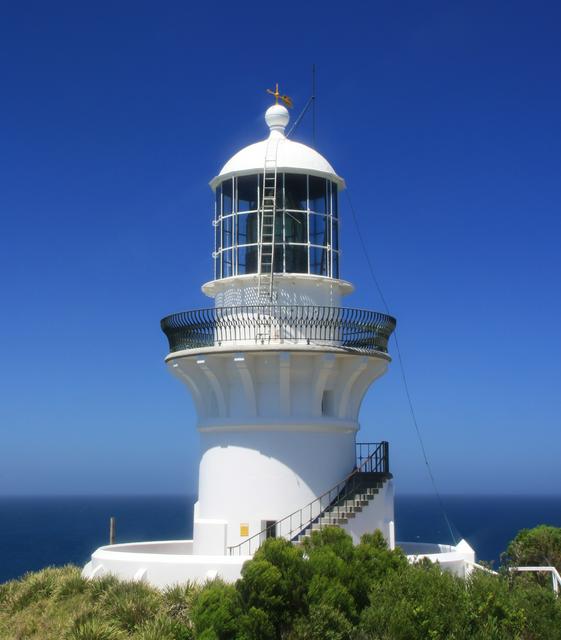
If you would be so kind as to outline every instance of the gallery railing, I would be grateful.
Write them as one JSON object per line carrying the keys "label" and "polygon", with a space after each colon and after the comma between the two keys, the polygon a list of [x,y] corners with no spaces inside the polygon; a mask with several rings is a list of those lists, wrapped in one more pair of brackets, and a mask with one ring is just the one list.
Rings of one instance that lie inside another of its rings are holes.
{"label": "gallery railing", "polygon": [[170,352],[216,346],[234,345],[244,342],[264,345],[274,343],[285,343],[334,346],[355,351],[386,353],[390,336],[396,325],[396,320],[389,315],[367,310],[336,307],[284,305],[250,305],[202,309],[177,313],[166,317],[161,322],[161,326],[169,341]]}

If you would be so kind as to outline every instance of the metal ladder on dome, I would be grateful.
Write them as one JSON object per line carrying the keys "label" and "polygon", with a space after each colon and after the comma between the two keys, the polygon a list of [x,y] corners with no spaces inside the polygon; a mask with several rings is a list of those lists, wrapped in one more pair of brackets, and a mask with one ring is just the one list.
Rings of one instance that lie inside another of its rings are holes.
{"label": "metal ladder on dome", "polygon": [[258,304],[269,304],[273,302],[274,245],[276,210],[277,176],[277,156],[279,139],[273,138],[268,141],[264,165],[260,220],[259,257],[258,282]]}
{"label": "metal ladder on dome", "polygon": [[[261,205],[259,214],[260,226],[258,253],[257,305],[262,306],[268,306],[274,304],[274,268],[277,180],[277,155],[280,138],[270,138],[267,144],[264,164]],[[268,312],[259,323],[258,340],[264,342],[271,339],[272,317]]]}

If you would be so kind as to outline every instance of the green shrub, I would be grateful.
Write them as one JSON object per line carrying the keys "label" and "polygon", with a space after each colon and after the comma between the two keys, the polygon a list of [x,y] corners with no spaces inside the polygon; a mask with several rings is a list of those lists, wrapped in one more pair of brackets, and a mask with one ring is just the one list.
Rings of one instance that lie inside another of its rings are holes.
{"label": "green shrub", "polygon": [[254,607],[250,607],[248,611],[244,614],[240,620],[239,631],[235,640],[274,640],[279,636],[276,628],[267,612],[262,609]]}
{"label": "green shrub", "polygon": [[162,613],[181,623],[190,628],[192,627],[191,614],[195,597],[200,592],[200,587],[194,583],[188,582],[189,583],[170,586],[163,591],[161,597],[161,609]]}
{"label": "green shrub", "polygon": [[86,582],[88,585],[88,593],[93,601],[95,602],[101,598],[113,588],[121,582],[116,576],[109,574]]}
{"label": "green shrub", "polygon": [[278,634],[284,633],[290,626],[295,617],[306,612],[306,599],[311,570],[310,563],[304,560],[302,551],[284,539],[268,539],[259,549],[252,560],[243,565],[241,578],[236,584],[246,611],[253,607],[264,611]]}
{"label": "green shrub", "polygon": [[80,569],[76,566],[68,565],[61,570],[53,592],[53,596],[55,600],[62,600],[73,597],[77,595],[85,593],[89,591],[89,582],[83,578],[82,578]]}
{"label": "green shrub", "polygon": [[[507,570],[512,566],[554,566],[561,574],[561,528],[545,525],[540,525],[532,529],[522,529],[510,543],[502,557],[503,564]],[[551,577],[550,573],[535,572],[529,573],[513,572],[513,579],[529,582],[536,582],[543,586],[551,584]]]}
{"label": "green shrub", "polygon": [[160,615],[153,620],[144,623],[138,629],[132,637],[135,640],[191,640],[193,636],[192,630],[178,621],[164,615]]}
{"label": "green shrub", "polygon": [[415,565],[407,566],[398,571],[389,572],[383,580],[373,582],[369,593],[370,605],[362,612],[360,629],[365,638],[395,640],[453,640],[463,637],[463,624],[465,620],[465,587],[462,580],[440,570],[438,566],[428,562]]}
{"label": "green shrub", "polygon": [[351,640],[354,636],[353,626],[345,616],[340,611],[325,604],[320,604],[316,605],[311,605],[307,616],[299,618],[296,622],[293,630],[289,637],[290,640]]}
{"label": "green shrub", "polygon": [[157,614],[160,603],[160,596],[158,591],[142,583],[136,582],[117,582],[110,587],[99,600],[99,610],[103,612],[103,616],[124,631],[131,632],[152,618]]}
{"label": "green shrub", "polygon": [[127,636],[113,625],[97,618],[89,617],[76,622],[71,628],[66,635],[66,640],[124,640]]}
{"label": "green shrub", "polygon": [[228,640],[235,637],[243,611],[241,598],[235,586],[227,584],[220,580],[214,580],[206,585],[195,598],[192,611],[192,618],[197,638],[215,638],[219,640]]}

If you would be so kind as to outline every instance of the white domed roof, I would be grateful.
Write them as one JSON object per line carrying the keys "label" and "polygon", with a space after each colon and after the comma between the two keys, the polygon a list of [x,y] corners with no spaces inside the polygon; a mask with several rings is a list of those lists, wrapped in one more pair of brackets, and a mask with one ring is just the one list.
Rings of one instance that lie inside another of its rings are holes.
{"label": "white domed roof", "polygon": [[330,163],[320,154],[309,146],[287,139],[284,132],[289,120],[289,112],[283,105],[274,105],[266,111],[265,119],[270,129],[270,135],[268,139],[252,144],[240,150],[225,164],[219,174],[210,183],[211,188],[215,188],[223,178],[233,175],[241,175],[263,172],[268,143],[273,137],[278,137],[277,158],[277,170],[310,174],[328,178],[344,188],[345,184],[343,179],[337,175]]}

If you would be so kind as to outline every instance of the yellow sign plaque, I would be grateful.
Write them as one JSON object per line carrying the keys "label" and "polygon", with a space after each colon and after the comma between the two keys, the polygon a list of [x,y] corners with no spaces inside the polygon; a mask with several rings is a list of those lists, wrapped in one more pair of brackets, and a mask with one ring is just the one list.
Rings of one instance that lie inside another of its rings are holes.
{"label": "yellow sign plaque", "polygon": [[243,523],[241,524],[240,525],[240,536],[244,537],[249,536],[249,526],[247,523]]}

